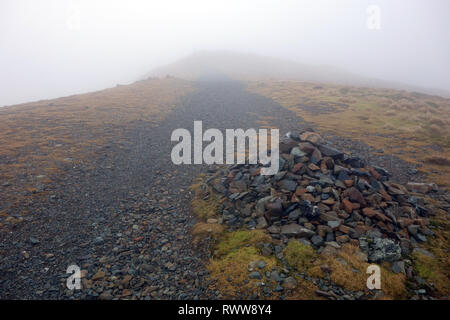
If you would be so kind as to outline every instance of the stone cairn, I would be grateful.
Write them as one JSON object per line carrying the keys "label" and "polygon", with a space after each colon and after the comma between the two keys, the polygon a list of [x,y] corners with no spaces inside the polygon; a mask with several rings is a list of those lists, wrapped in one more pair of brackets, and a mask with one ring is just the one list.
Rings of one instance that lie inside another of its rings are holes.
{"label": "stone cairn", "polygon": [[407,255],[421,242],[425,242],[433,232],[427,228],[429,211],[424,207],[421,198],[413,195],[409,192],[428,193],[437,187],[433,184],[419,183],[408,183],[406,186],[389,181],[391,174],[383,168],[366,164],[363,160],[335,149],[328,145],[318,133],[308,132],[289,133],[281,139],[279,147],[280,153],[279,173],[272,176],[260,176],[261,165],[240,164],[221,168],[205,180],[214,192],[224,197],[218,222],[232,229],[266,229],[273,239],[284,240],[295,237],[304,243],[312,246],[320,252],[330,247],[339,248],[341,244],[352,243],[359,246],[363,252],[367,254],[369,262],[398,261],[402,255]]}

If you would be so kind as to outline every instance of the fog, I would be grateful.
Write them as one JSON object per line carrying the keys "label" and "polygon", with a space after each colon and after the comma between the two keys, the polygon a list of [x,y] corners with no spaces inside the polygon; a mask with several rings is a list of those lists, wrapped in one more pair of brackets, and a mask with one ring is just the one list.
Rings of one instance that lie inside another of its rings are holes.
{"label": "fog", "polygon": [[355,74],[427,88],[438,88],[450,91],[450,2],[446,0],[403,0],[389,1],[341,0],[299,1],[233,0],[221,1],[207,0],[113,1],[109,0],[97,1],[47,1],[1,0],[0,5],[0,106],[91,91],[135,81],[153,69],[202,50],[228,50],[293,60],[304,64],[329,65],[341,68]]}

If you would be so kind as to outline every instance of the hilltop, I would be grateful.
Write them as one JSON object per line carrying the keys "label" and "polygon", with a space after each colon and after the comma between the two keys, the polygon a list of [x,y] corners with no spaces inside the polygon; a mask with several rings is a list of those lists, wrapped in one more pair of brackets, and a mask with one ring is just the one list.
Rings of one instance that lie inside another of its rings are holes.
{"label": "hilltop", "polygon": [[302,63],[296,61],[248,53],[243,53],[228,51],[199,51],[167,65],[152,70],[143,77],[144,79],[150,77],[161,77],[169,75],[185,79],[193,80],[206,75],[212,76],[223,75],[239,80],[280,80],[303,81],[364,87],[381,88],[387,88],[421,92],[431,94],[436,94],[450,97],[450,92],[440,89],[424,88],[411,85],[378,79],[353,73],[330,65],[314,65]]}

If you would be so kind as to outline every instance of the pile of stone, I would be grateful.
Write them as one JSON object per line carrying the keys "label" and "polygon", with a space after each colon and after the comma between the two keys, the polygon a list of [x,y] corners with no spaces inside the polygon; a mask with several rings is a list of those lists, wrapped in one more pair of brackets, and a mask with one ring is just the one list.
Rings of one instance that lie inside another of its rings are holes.
{"label": "pile of stone", "polygon": [[368,256],[369,262],[392,261],[400,260],[402,254],[408,254],[420,242],[425,242],[432,232],[427,226],[429,211],[423,205],[421,197],[415,197],[411,192],[429,192],[436,188],[431,184],[412,183],[405,186],[389,181],[391,174],[383,168],[366,164],[362,159],[348,155],[328,145],[318,133],[308,132],[289,133],[280,140],[280,170],[275,176],[260,176],[261,165],[236,165],[222,168],[213,176],[208,179],[208,183],[215,193],[222,194],[223,200],[219,222],[232,228],[266,229],[274,239],[284,240],[295,237],[319,250],[323,250],[330,246],[338,246],[349,242],[359,246]]}

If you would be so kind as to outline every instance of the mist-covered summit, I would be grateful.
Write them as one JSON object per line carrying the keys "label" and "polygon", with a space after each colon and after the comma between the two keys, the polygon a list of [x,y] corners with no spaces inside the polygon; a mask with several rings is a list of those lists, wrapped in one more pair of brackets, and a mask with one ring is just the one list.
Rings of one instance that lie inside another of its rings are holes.
{"label": "mist-covered summit", "polygon": [[388,88],[415,91],[431,94],[436,94],[446,96],[450,94],[438,89],[424,88],[397,82],[387,81],[353,73],[330,65],[315,65],[302,63],[292,60],[283,59],[249,53],[242,53],[230,51],[199,51],[172,63],[154,69],[146,74],[144,78],[151,77],[162,77],[168,75],[191,80],[207,75],[224,74],[232,78],[242,80],[291,80],[322,83],[330,83],[346,85],[381,88]]}
{"label": "mist-covered summit", "polygon": [[[271,78],[278,79],[301,80],[319,82],[336,82],[356,80],[362,81],[363,78],[357,76],[330,66],[315,66],[303,64],[288,60],[248,53],[241,53],[229,51],[199,51],[175,62],[152,70],[147,76],[161,76],[170,75],[188,79],[197,78],[206,74],[213,74],[222,73],[234,78],[243,79],[264,79]],[[366,81],[371,81],[368,79],[363,79]]]}

